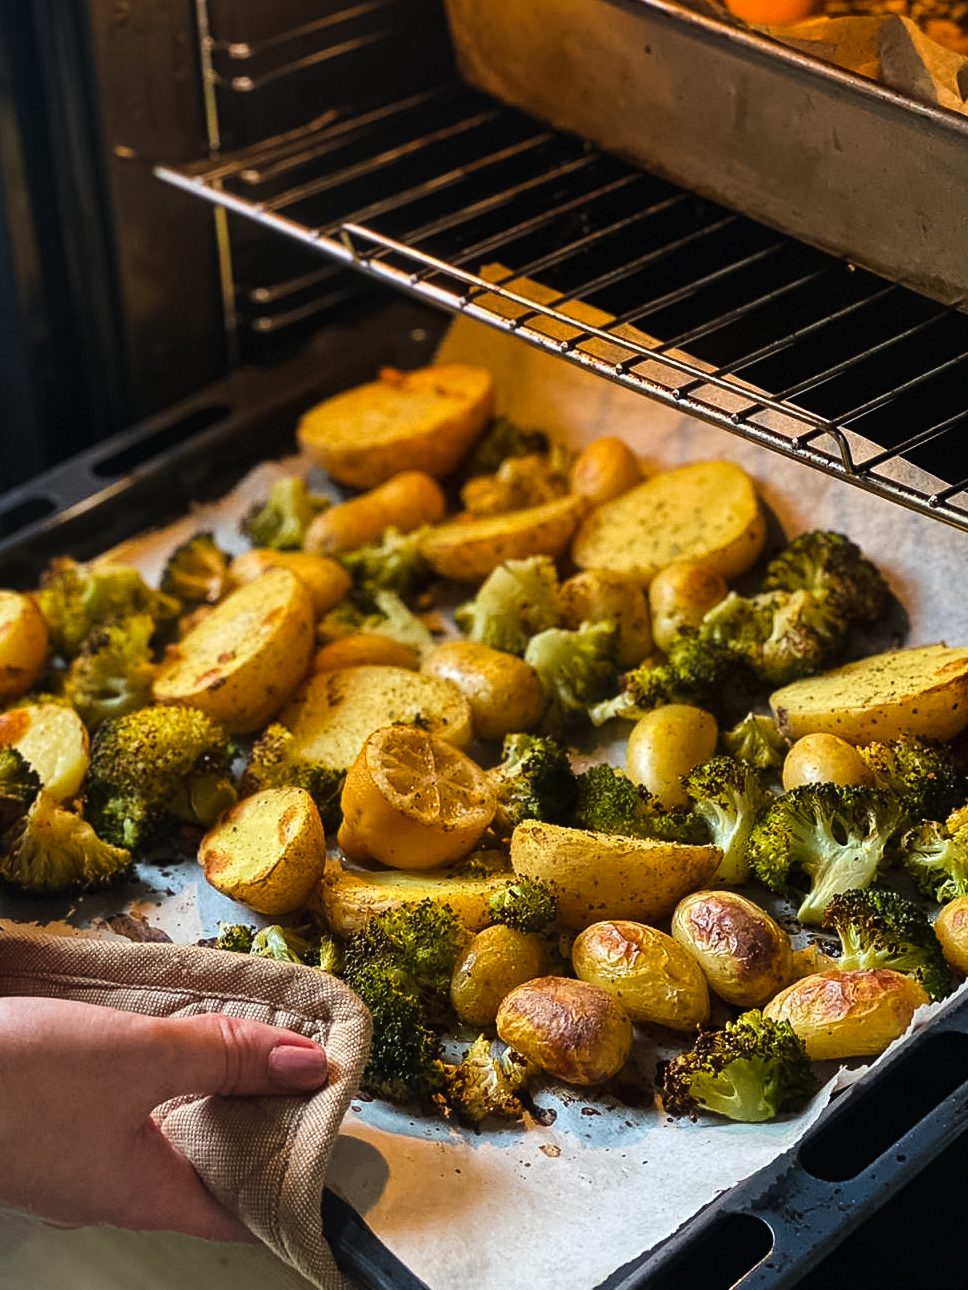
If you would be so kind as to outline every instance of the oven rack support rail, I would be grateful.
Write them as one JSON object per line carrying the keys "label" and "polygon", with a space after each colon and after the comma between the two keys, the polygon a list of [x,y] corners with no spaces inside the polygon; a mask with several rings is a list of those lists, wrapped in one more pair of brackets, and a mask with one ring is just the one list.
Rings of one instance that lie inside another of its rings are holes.
{"label": "oven rack support rail", "polygon": [[[968,315],[888,282],[707,202],[463,86],[450,83],[355,117],[331,112],[306,127],[241,152],[185,167],[153,166],[158,178],[450,313],[469,316],[646,396],[915,511],[968,531],[968,480],[958,443],[968,426]],[[656,338],[652,324],[681,315],[694,300],[702,305],[701,321]],[[710,361],[706,352],[724,335],[728,361]],[[796,268],[770,278],[771,267],[793,256]],[[710,310],[705,298],[717,289],[726,302]],[[682,278],[681,264],[696,259],[693,279]],[[751,271],[764,277],[751,289]]]}

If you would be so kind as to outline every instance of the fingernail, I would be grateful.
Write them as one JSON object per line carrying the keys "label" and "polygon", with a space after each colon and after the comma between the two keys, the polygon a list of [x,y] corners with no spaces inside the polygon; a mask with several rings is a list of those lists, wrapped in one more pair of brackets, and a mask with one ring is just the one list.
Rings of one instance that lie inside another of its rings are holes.
{"label": "fingernail", "polygon": [[270,1050],[268,1062],[270,1075],[277,1084],[289,1089],[309,1090],[318,1088],[325,1084],[327,1076],[327,1061],[325,1051],[317,1046],[305,1047],[283,1044]]}

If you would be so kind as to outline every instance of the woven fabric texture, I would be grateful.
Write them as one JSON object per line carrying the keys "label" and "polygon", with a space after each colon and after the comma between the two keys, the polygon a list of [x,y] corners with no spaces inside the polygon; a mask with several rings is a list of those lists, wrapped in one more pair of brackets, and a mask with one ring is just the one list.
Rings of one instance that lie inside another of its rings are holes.
{"label": "woven fabric texture", "polygon": [[308,1096],[228,1098],[186,1095],[165,1103],[155,1111],[155,1118],[171,1142],[188,1158],[211,1191],[266,1245],[322,1290],[347,1290],[349,1284],[337,1268],[321,1228],[320,1205],[331,1150],[366,1061],[371,1030],[369,1012],[341,982],[312,968],[199,947],[45,935],[26,930],[0,933],[0,994],[67,998],[153,1016],[186,1016],[214,1012],[266,1022],[312,1038],[326,1049],[330,1074],[326,1088]]}

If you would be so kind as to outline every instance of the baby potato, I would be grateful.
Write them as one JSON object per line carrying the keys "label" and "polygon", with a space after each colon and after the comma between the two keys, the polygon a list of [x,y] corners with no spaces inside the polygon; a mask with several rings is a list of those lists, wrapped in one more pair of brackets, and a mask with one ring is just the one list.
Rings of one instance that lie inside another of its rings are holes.
{"label": "baby potato", "polygon": [[335,671],[345,667],[364,666],[387,666],[400,667],[413,671],[420,670],[419,655],[414,648],[389,636],[376,632],[357,632],[330,641],[317,650],[313,662],[313,672]]}
{"label": "baby potato", "polygon": [[525,983],[510,992],[500,1005],[496,1020],[498,1036],[544,1071],[569,1083],[584,1086],[599,1085],[617,1073],[628,1059],[633,1039],[633,1025],[628,1013],[613,995],[599,986],[565,977],[545,976]]}
{"label": "baby potato", "polygon": [[17,749],[36,771],[45,790],[59,802],[73,798],[82,787],[89,765],[89,734],[80,716],[73,708],[54,703],[43,703],[16,707],[0,715],[0,747],[11,746]]}
{"label": "baby potato", "polygon": [[419,470],[406,470],[394,475],[371,490],[319,513],[309,524],[304,539],[304,551],[329,557],[377,542],[388,527],[393,527],[404,534],[425,526],[435,524],[446,514],[446,500],[440,486],[432,476]]}
{"label": "baby potato", "polygon": [[678,1031],[695,1031],[708,1020],[710,1008],[709,993],[705,977],[696,960],[671,937],[651,926],[627,920],[609,920],[593,924],[579,933],[572,946],[572,963],[579,979],[606,989],[621,1003],[633,1021],[662,1025]]}
{"label": "baby potato", "polygon": [[539,937],[499,924],[494,924],[478,932],[458,957],[454,968],[450,990],[452,1003],[458,1015],[466,1024],[480,1028],[492,1025],[502,1002],[512,989],[547,972],[547,955]]}
{"label": "baby potato", "polygon": [[310,794],[301,788],[285,787],[263,790],[241,800],[223,814],[199,844],[198,859],[210,884],[224,894],[267,916],[278,916],[302,908],[324,873],[326,858],[326,841],[319,813]]}
{"label": "baby potato", "polygon": [[235,558],[229,566],[229,575],[234,585],[246,585],[270,568],[280,567],[288,569],[301,578],[308,588],[312,601],[314,617],[320,619],[349,593],[352,585],[352,578],[346,569],[335,560],[305,551],[281,551],[263,548],[255,548]]}
{"label": "baby potato", "polygon": [[934,929],[946,960],[960,972],[968,974],[968,896],[959,896],[943,904],[934,923]]}
{"label": "baby potato", "polygon": [[926,993],[914,978],[886,969],[865,969],[853,971],[824,971],[796,980],[772,999],[763,1009],[764,1014],[775,1020],[787,1020],[803,1040],[809,1057],[814,1061],[878,1055],[907,1030],[916,1009],[929,1001]]}
{"label": "baby potato", "polygon": [[428,652],[420,665],[423,673],[452,681],[463,693],[469,701],[475,737],[487,740],[503,739],[508,733],[530,731],[541,718],[546,702],[543,685],[537,671],[521,658],[473,641],[455,640],[442,643]]}
{"label": "baby potato", "polygon": [[618,436],[604,436],[596,439],[580,452],[572,467],[570,484],[571,492],[586,497],[594,506],[609,501],[621,495],[640,482],[642,478],[641,468],[638,460],[627,443]]}
{"label": "baby potato", "polygon": [[667,652],[686,629],[697,629],[706,613],[725,598],[729,590],[726,580],[718,570],[698,561],[683,560],[671,563],[659,571],[649,584],[648,593],[653,640],[658,649]]}
{"label": "baby potato", "polygon": [[623,671],[636,667],[652,650],[652,634],[648,604],[643,589],[634,579],[605,570],[586,570],[567,579],[559,588],[558,597],[559,626],[575,631],[583,621],[613,621],[617,627],[616,663]]}
{"label": "baby potato", "polygon": [[873,782],[873,775],[868,765],[855,747],[837,735],[822,732],[802,736],[794,743],[785,757],[782,770],[782,783],[784,791],[809,783],[830,782],[842,785],[870,786]]}
{"label": "baby potato", "polygon": [[35,598],[31,594],[2,590],[0,594],[0,703],[5,703],[18,698],[27,693],[42,671],[46,662],[49,642],[47,624]]}
{"label": "baby potato", "polygon": [[682,782],[682,777],[695,767],[713,756],[717,746],[718,726],[712,715],[701,708],[682,704],[668,704],[647,713],[633,727],[627,743],[626,760],[629,777],[636,783],[644,786],[668,808],[688,805],[689,799]]}
{"label": "baby potato", "polygon": [[315,645],[311,596],[299,576],[278,566],[266,571],[253,581],[233,591],[175,645],[170,647],[154,683],[155,702],[195,706],[232,733],[251,733],[265,726],[305,677]]}
{"label": "baby potato", "polygon": [[682,899],[673,913],[671,935],[696,961],[713,991],[721,998],[744,1009],[761,1007],[791,980],[793,955],[789,936],[765,910],[736,891],[695,891]]}

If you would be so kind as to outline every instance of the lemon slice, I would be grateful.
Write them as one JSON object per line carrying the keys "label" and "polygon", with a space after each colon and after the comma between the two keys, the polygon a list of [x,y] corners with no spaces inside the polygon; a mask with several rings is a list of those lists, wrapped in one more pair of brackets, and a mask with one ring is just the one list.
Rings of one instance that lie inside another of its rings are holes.
{"label": "lemon slice", "polygon": [[342,796],[343,821],[337,840],[349,860],[374,859],[398,869],[423,869],[447,864],[467,854],[489,825],[496,809],[496,800],[484,771],[456,747],[420,728],[396,723],[372,732],[348,772]]}

